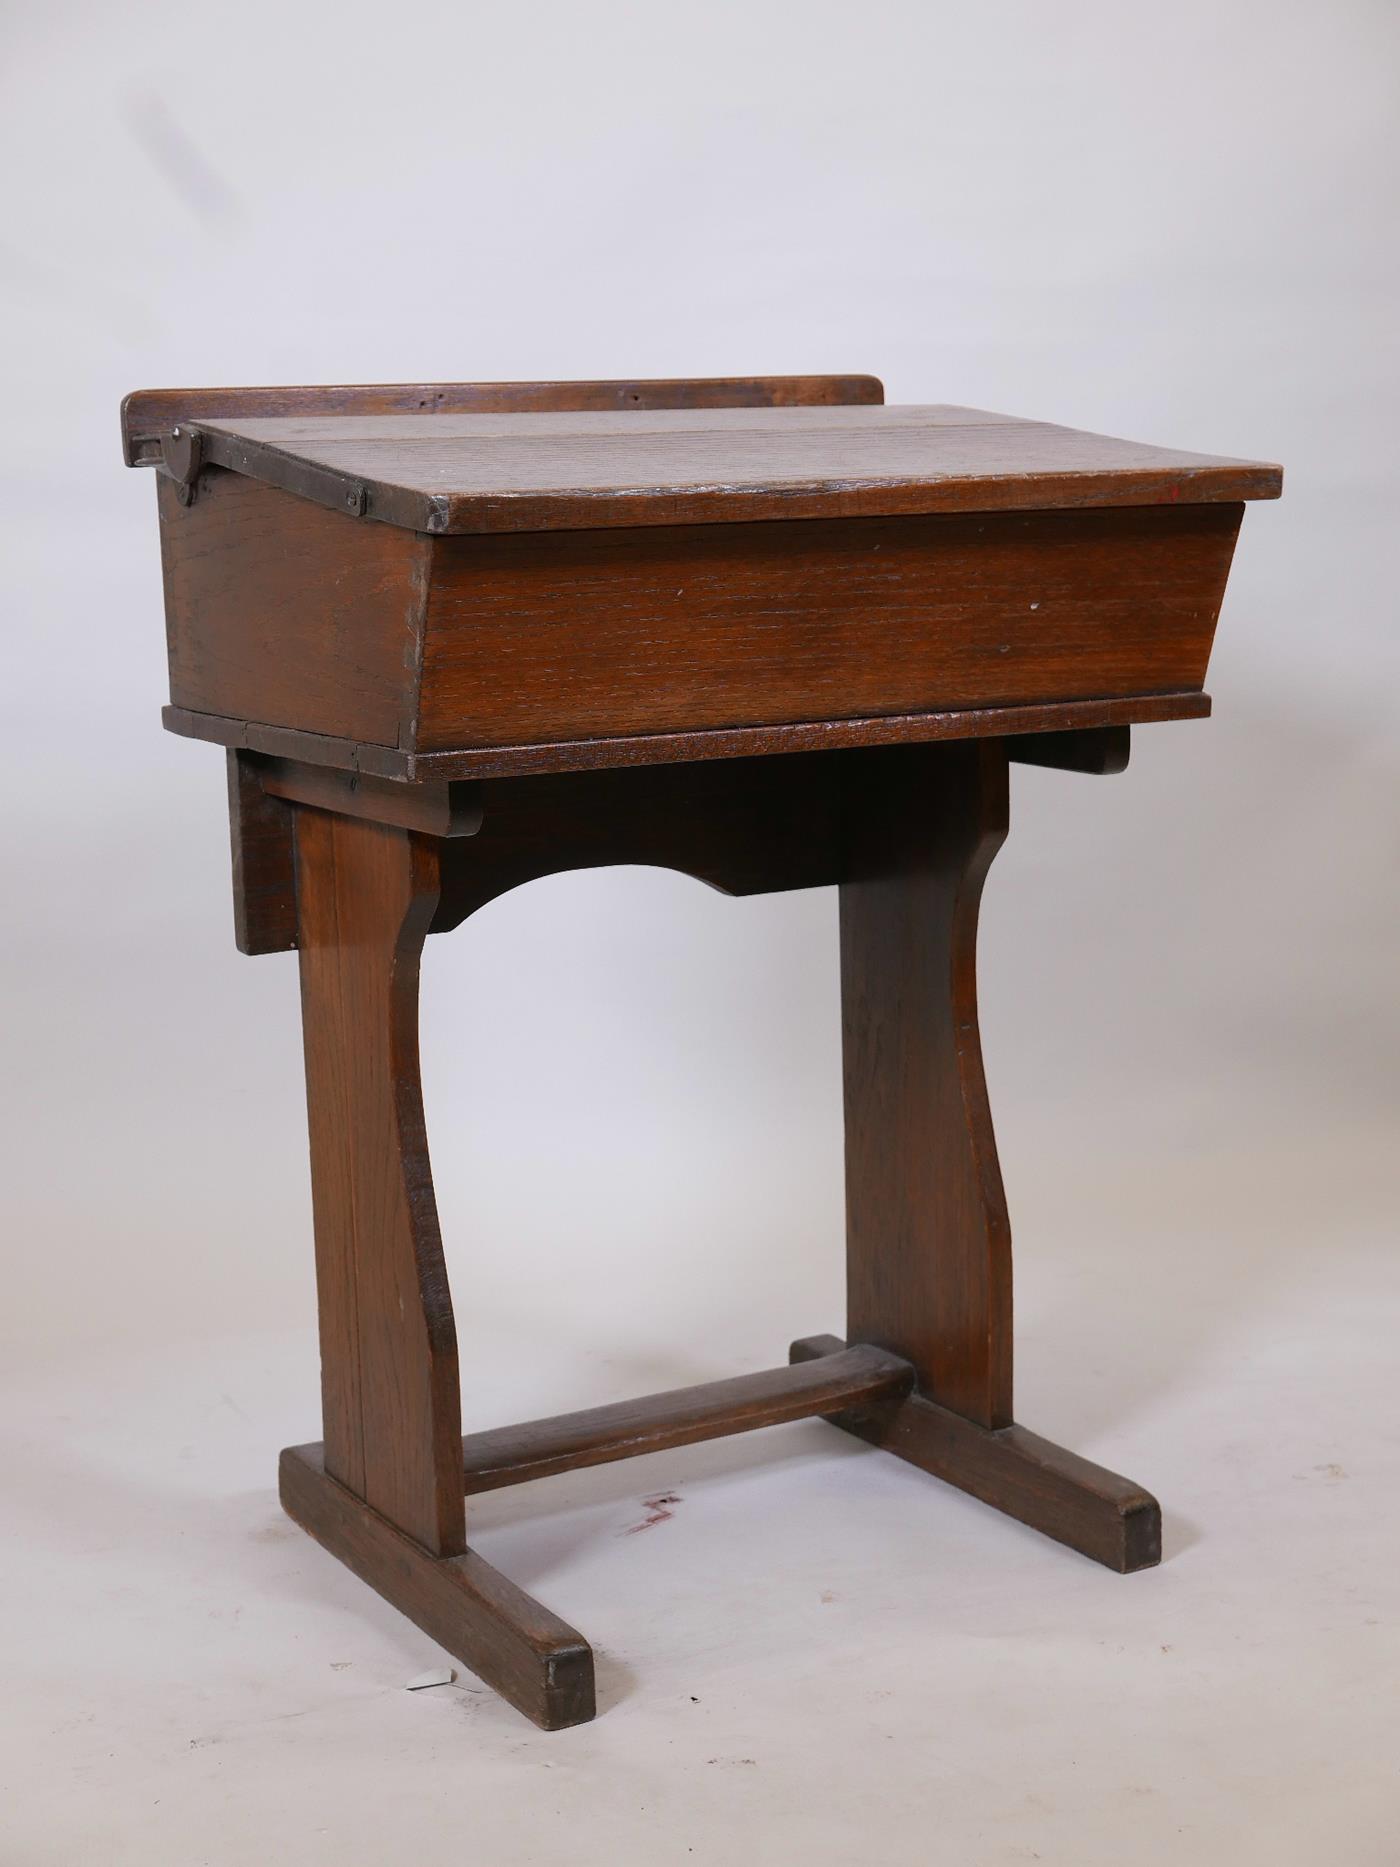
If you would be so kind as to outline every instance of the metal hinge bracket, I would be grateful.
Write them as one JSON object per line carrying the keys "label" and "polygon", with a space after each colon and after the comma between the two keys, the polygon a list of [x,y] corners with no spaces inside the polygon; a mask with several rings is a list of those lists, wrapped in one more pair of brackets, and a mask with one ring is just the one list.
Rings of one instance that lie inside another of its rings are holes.
{"label": "metal hinge bracket", "polygon": [[182,423],[161,439],[161,470],[174,481],[180,502],[188,507],[194,502],[203,455],[203,438],[198,429]]}

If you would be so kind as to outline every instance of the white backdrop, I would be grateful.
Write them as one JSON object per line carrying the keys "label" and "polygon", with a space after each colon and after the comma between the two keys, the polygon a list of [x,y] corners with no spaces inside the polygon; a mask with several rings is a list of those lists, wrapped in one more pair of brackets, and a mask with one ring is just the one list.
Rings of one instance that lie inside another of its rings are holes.
{"label": "white backdrop", "polygon": [[[242,960],[231,948],[221,756],[159,732],[166,671],[151,481],[119,468],[115,409],[124,390],[167,383],[468,379],[872,369],[892,400],[954,400],[1181,446],[1285,461],[1285,501],[1248,512],[1212,669],[1214,723],[1140,729],[1130,774],[1110,783],[1018,772],[1012,836],[988,885],[982,974],[989,1067],[1023,1254],[1035,1251],[1037,1162],[1050,1127],[1088,1178],[1126,1147],[1166,1167],[1286,1122],[1291,1139],[1257,1202],[1292,1201],[1316,1125],[1369,1124],[1395,1081],[1396,347],[1396,12],[1388,6],[1077,6],[755,5],[51,7],[10,19],[1,133],[10,185],[4,534],[10,675],[3,689],[14,1067],[5,1080],[18,1295],[0,1323],[20,1349],[150,1326],[153,1310],[196,1330],[294,1313],[310,1295],[294,959]],[[839,1213],[833,898],[728,903],[672,876],[633,871],[540,883],[429,950],[425,1058],[442,1201],[468,1328],[465,1250],[497,1302],[559,1299],[571,1325],[706,1344],[734,1304],[783,1286],[805,1253],[821,1273],[793,1327],[832,1326]]]}
{"label": "white backdrop", "polygon": [[[1397,338],[1398,9],[1389,4],[898,3],[515,4],[57,4],[5,11],[0,131],[6,187],[3,502],[6,1075],[2,1342],[11,1366],[76,1367],[88,1350],[152,1363],[191,1338],[216,1369],[235,1334],[295,1335],[282,1439],[315,1435],[311,1247],[294,958],[242,959],[232,948],[222,754],[160,732],[166,670],[152,480],[120,467],[117,403],[149,385],[874,371],[893,401],[956,401],[1187,448],[1282,460],[1284,500],[1248,510],[1212,665],[1213,722],[1139,728],[1128,774],[1109,781],[1018,770],[1010,838],[986,890],[981,967],[986,1058],[1017,1240],[1023,1394],[1093,1432],[1177,1391],[1335,1255],[1361,1308],[1391,1303],[1397,1089]],[[468,1411],[477,1422],[780,1359],[789,1335],[842,1326],[835,902],[830,892],[735,903],[659,871],[558,877],[518,892],[427,953],[424,1050],[429,1123],[464,1353]],[[1344,1330],[1306,1356],[1316,1385],[1345,1393],[1358,1363]],[[505,1342],[531,1374],[524,1406],[476,1371]]]}

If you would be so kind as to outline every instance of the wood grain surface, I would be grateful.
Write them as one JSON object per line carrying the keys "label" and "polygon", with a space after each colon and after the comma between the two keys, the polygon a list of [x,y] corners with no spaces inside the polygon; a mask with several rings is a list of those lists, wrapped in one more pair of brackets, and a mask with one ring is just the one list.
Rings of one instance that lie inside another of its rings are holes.
{"label": "wood grain surface", "polygon": [[1005,1426],[1012,1418],[1012,1296],[1010,1235],[980,1052],[975,964],[978,912],[985,875],[1008,830],[1007,758],[1003,743],[880,749],[864,754],[844,793],[848,870],[839,890],[846,1173],[848,1338],[887,1348],[915,1365],[921,1392],[984,1427]]}
{"label": "wood grain surface", "polygon": [[1164,449],[1051,424],[947,405],[867,406],[444,415],[227,416],[198,422],[204,461],[398,527],[434,534],[524,532],[804,519],[1211,502],[1273,497],[1281,488],[1281,470],[1270,464]]}
{"label": "wood grain surface", "polygon": [[297,922],[293,815],[286,803],[265,791],[254,754],[231,749],[226,753],[235,935],[237,949],[248,956],[291,950],[297,946]]}
{"label": "wood grain surface", "polygon": [[298,806],[296,812],[298,929],[321,1347],[325,1462],[328,1473],[429,1551],[451,1555],[465,1549],[457,1347],[427,1150],[418,1056],[418,993],[421,950],[438,900],[438,842],[415,833]]}
{"label": "wood grain surface", "polygon": [[755,756],[772,756],[867,745],[936,742],[968,738],[1074,733],[1127,725],[1203,719],[1211,714],[1211,698],[1203,692],[1179,692],[1001,708],[971,709],[675,734],[623,735],[602,739],[490,748],[468,748],[423,755],[404,750],[167,706],[161,710],[165,730],[197,740],[411,784],[610,769]]}
{"label": "wood grain surface", "polygon": [[386,527],[367,525],[241,476],[216,473],[193,506],[183,506],[168,478],[157,478],[172,703],[192,711],[231,714],[274,725],[396,746],[409,735],[418,693],[420,641],[431,541]]}
{"label": "wood grain surface", "polygon": [[434,547],[414,751],[743,727],[1201,689],[1242,511],[1232,504],[1077,512],[757,524],[443,539]]}
{"label": "wood grain surface", "polygon": [[840,1410],[857,1414],[908,1395],[914,1383],[914,1369],[898,1358],[867,1346],[856,1346],[820,1359],[468,1435],[463,1443],[465,1489],[471,1494],[567,1471]]}
{"label": "wood grain surface", "polygon": [[[431,540],[362,522],[227,473],[190,508],[162,481],[161,502],[172,701],[184,713],[379,748],[379,764],[344,757],[372,776],[403,776],[405,757],[672,736],[661,757],[683,756],[673,736],[1192,692],[1202,687],[1242,508],[1236,504],[1043,513],[553,533]],[[308,758],[295,744],[242,738],[243,747]]]}
{"label": "wood grain surface", "polygon": [[[1276,469],[1154,449],[987,412],[944,406],[884,408],[875,379],[826,377],[639,384],[490,385],[202,392],[206,463],[190,505],[163,474],[160,502],[174,725],[239,747],[390,779],[447,778],[776,751],[994,729],[955,718],[996,710],[1199,694],[1244,499],[1278,490]],[[166,422],[184,391],[139,394],[126,407],[129,437]],[[426,507],[375,526],[370,470]],[[457,535],[454,501],[484,527]]]}
{"label": "wood grain surface", "polygon": [[[1089,773],[1123,768],[1129,723],[1207,712],[1200,689],[1244,499],[1277,492],[1277,469],[1148,449],[970,410],[882,410],[873,378],[788,378],[705,383],[392,386],[388,389],[148,392],[123,411],[129,457],[148,458],[174,421],[208,424],[167,456],[160,495],[175,729],[228,745],[237,937],[250,953],[299,946],[321,1335],[324,1443],[283,1453],[281,1497],[295,1519],[434,1638],[547,1729],[594,1715],[593,1657],[582,1637],[466,1547],[464,1493],[817,1413],[1116,1569],[1146,1567],[1160,1555],[1160,1512],[1143,1490],[1012,1422],[1010,1238],[981,1061],[975,974],[976,925],[984,875],[1006,831],[1008,757]],[[613,862],[659,863],[736,893],[839,883],[846,1132],[849,1345],[829,1336],[794,1343],[790,1367],[461,1437],[456,1338],[429,1166],[418,1057],[418,972],[424,939],[534,875]]]}
{"label": "wood grain surface", "polygon": [[129,466],[159,457],[161,439],[177,424],[231,416],[270,417],[588,410],[646,410],[662,408],[765,407],[823,404],[866,404],[883,402],[883,386],[870,375],[850,374],[640,380],[172,388],[131,392],[121,404],[123,456]]}
{"label": "wood grain surface", "polygon": [[840,795],[845,760],[860,755],[819,753],[482,781],[476,793],[483,819],[476,835],[444,846],[441,856],[440,896],[431,931],[446,931],[506,891],[553,872],[625,864],[668,867],[736,896],[834,884],[842,874]]}

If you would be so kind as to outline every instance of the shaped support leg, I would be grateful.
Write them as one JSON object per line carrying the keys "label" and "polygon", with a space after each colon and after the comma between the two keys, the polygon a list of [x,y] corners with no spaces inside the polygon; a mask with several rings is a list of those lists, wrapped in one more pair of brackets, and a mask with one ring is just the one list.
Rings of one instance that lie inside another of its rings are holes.
{"label": "shaped support leg", "polygon": [[[918,1392],[876,1416],[832,1416],[841,1424],[1117,1570],[1137,1569],[1160,1560],[1160,1512],[1149,1494],[1013,1425],[1011,1244],[980,1051],[974,967],[981,885],[1007,829],[1007,753],[1004,743],[991,741],[868,752],[846,794],[846,877],[840,890],[847,1187],[848,1340],[886,1348],[914,1365]],[[823,1338],[793,1346],[794,1360],[835,1352],[842,1343]]]}
{"label": "shaped support leg", "polygon": [[297,897],[322,1363],[324,1445],[285,1452],[280,1472],[283,1505],[311,1534],[470,1668],[546,1729],[593,1716],[593,1662],[586,1641],[467,1549],[456,1340],[427,1152],[418,1063],[417,1008],[421,949],[438,902],[440,843],[417,832],[297,807]]}

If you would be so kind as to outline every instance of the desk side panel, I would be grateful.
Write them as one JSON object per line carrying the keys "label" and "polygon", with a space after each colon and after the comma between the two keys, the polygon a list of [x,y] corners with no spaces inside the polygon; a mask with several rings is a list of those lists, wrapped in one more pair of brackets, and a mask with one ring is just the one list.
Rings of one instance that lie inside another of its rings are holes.
{"label": "desk side panel", "polygon": [[416,534],[355,519],[239,475],[206,468],[194,504],[183,507],[169,478],[157,478],[172,702],[195,712],[393,746],[411,743],[418,682],[429,544]]}
{"label": "desk side panel", "polygon": [[1203,504],[1068,512],[791,522],[445,538],[434,541],[416,752],[741,727],[1201,690],[1243,507]]}

